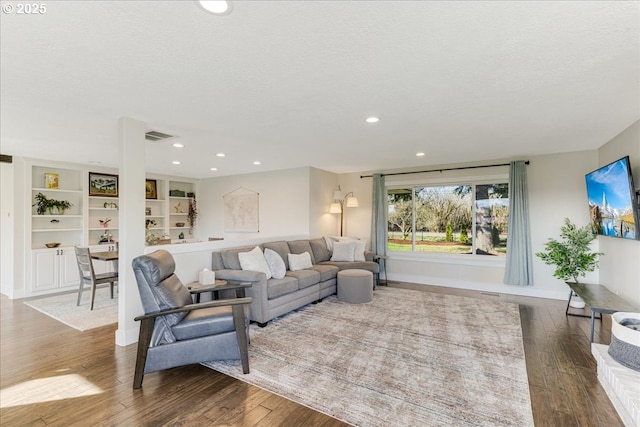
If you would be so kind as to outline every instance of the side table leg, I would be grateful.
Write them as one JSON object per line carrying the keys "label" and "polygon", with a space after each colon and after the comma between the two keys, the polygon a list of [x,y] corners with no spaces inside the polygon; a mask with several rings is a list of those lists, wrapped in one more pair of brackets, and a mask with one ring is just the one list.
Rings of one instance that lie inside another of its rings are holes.
{"label": "side table leg", "polygon": [[572,296],[573,296],[573,290],[571,290],[569,294],[568,300],[565,312],[565,316],[567,316]]}
{"label": "side table leg", "polygon": [[595,316],[595,312],[592,308],[591,313],[591,328],[590,343],[593,343],[594,341],[594,326]]}

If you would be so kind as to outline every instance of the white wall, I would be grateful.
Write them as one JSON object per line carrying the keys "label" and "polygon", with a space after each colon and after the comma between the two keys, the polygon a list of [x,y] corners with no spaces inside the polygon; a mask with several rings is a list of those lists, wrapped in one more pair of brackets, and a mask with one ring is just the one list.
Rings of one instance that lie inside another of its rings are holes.
{"label": "white wall", "polygon": [[[201,180],[198,198],[199,219],[198,232],[201,239],[205,241],[210,237],[222,237],[226,240],[249,240],[261,237],[300,234],[305,235],[309,233],[310,227],[310,168],[306,167],[269,172],[205,179]],[[244,188],[259,193],[259,233],[239,233],[225,232],[223,196],[240,188]]]}
{"label": "white wall", "polygon": [[309,228],[308,233],[310,237],[315,237],[333,235],[337,234],[336,229],[339,228],[339,215],[329,213],[329,208],[332,201],[333,193],[337,189],[338,183],[338,175],[330,172],[315,168],[310,168],[310,175],[309,192],[310,196],[309,211]]}
{"label": "white wall", "polygon": [[[532,247],[534,253],[544,251],[544,245],[549,237],[558,238],[565,216],[578,226],[583,226],[589,224],[589,212],[586,191],[585,174],[597,168],[597,152],[593,150],[535,157],[531,158],[531,164],[527,169],[528,177]],[[550,292],[561,288],[565,294],[564,298],[568,297],[569,289],[564,282],[553,277],[554,266],[544,264],[538,257],[534,256],[533,265],[534,288]],[[583,280],[588,283],[598,283],[599,277],[597,271],[589,274]],[[598,250],[597,241],[592,246],[593,250]]]}
{"label": "white wall", "polygon": [[14,194],[13,188],[14,182],[13,174],[14,170],[12,163],[0,163],[0,181],[1,185],[0,198],[0,292],[13,299],[14,267],[14,250],[13,246],[15,241],[14,234],[14,204],[13,200]]}
{"label": "white wall", "polygon": [[[360,178],[361,174],[343,174],[339,176],[339,181],[343,194],[350,192],[354,192],[354,196],[358,198],[359,207],[345,207],[344,218],[344,235],[357,237],[361,239],[367,239],[370,245],[371,225],[372,193],[372,178]],[[336,235],[339,234],[339,226]]]}
{"label": "white wall", "polygon": [[[609,289],[640,308],[640,241],[615,238],[604,236],[598,236],[600,251],[605,254],[600,260],[600,283],[606,285]],[[640,121],[637,121],[628,128],[598,150],[598,167],[612,162],[628,154],[636,190],[640,189]]]}
{"label": "white wall", "polygon": [[0,189],[2,222],[0,220],[0,238],[2,242],[0,252],[0,277],[1,283],[0,292],[12,299],[25,297],[25,262],[24,258],[26,239],[26,221],[30,219],[30,212],[25,211],[25,198],[31,196],[24,190],[24,181],[26,177],[25,163],[23,159],[14,156],[12,164],[2,164],[2,170],[0,178]]}

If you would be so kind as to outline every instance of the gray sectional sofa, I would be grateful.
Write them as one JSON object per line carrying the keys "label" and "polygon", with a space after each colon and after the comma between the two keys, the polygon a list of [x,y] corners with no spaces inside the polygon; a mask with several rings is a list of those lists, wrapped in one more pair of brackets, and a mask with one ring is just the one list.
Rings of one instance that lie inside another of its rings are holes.
{"label": "gray sectional sofa", "polygon": [[[238,253],[252,251],[257,245],[223,249],[212,253],[212,270],[215,271],[216,279],[249,282],[253,285],[246,290],[247,296],[252,297],[253,301],[250,306],[250,319],[262,326],[274,318],[335,293],[337,288],[337,272],[346,269],[364,269],[372,272],[377,279],[379,272],[379,266],[374,260],[374,253],[364,251],[364,261],[331,261],[332,252],[325,238],[321,238],[289,241],[277,241],[258,244],[261,250],[271,249],[276,252],[283,260],[287,270],[283,278],[267,278],[267,273],[242,269]],[[310,255],[312,266],[306,269],[293,271],[289,269],[288,254],[302,254],[307,251]]]}

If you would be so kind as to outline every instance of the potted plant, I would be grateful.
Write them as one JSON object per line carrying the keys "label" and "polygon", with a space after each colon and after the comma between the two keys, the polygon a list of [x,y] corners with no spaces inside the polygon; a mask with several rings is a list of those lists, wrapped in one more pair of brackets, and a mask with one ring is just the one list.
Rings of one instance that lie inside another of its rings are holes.
{"label": "potted plant", "polygon": [[189,193],[189,197],[190,197],[188,213],[187,218],[189,225],[189,232],[190,236],[193,232],[193,229],[196,223],[198,215],[197,205],[196,202],[195,193]]}
{"label": "potted plant", "polygon": [[68,201],[64,200],[60,201],[61,200],[50,199],[46,197],[43,193],[38,193],[35,197],[36,203],[32,205],[37,207],[36,211],[38,215],[43,215],[47,212],[49,215],[64,214],[65,210],[70,208],[74,205]]}
{"label": "potted plant", "polygon": [[[572,279],[579,284],[579,278],[585,276],[587,272],[595,271],[598,266],[598,259],[603,253],[590,251],[590,244],[595,238],[589,225],[579,228],[575,225],[567,218],[564,218],[564,224],[561,228],[561,241],[549,237],[545,247],[546,252],[539,252],[535,254],[549,265],[555,265],[556,267],[553,276],[565,281]],[[580,308],[584,308],[584,302],[573,303],[572,299],[572,307]]]}

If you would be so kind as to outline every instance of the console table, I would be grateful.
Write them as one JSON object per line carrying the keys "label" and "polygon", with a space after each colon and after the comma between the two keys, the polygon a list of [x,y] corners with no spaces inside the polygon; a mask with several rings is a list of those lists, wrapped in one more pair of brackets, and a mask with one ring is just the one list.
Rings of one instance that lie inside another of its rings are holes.
{"label": "console table", "polygon": [[636,312],[639,310],[621,298],[617,295],[610,291],[603,285],[569,282],[565,282],[571,289],[565,313],[567,315],[586,317],[578,314],[569,313],[569,304],[574,293],[580,297],[591,310],[591,323],[590,342],[593,343],[594,337],[594,329],[595,313],[600,313],[599,319],[602,320],[602,314],[610,314],[621,311]]}

